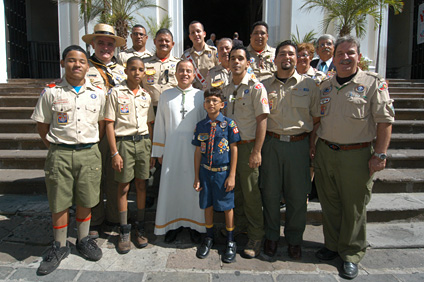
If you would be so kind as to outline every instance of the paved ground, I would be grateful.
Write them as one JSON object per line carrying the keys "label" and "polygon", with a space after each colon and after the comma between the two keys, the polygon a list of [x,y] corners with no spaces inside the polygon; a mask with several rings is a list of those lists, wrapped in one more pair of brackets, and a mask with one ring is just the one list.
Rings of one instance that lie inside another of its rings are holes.
{"label": "paved ground", "polygon": [[[200,260],[195,257],[196,246],[189,242],[187,231],[182,232],[174,244],[168,245],[163,242],[164,236],[153,236],[153,211],[148,212],[147,234],[150,242],[149,246],[143,249],[137,249],[133,246],[132,250],[126,255],[119,255],[116,251],[117,229],[113,227],[105,227],[105,234],[97,241],[103,252],[103,258],[97,262],[89,262],[80,257],[74,246],[76,233],[73,213],[71,219],[69,237],[72,247],[71,255],[61,263],[59,269],[49,275],[43,277],[35,275],[43,254],[52,240],[51,222],[46,197],[42,195],[27,196],[13,195],[0,195],[0,281],[7,281],[146,281],[342,281],[338,274],[338,268],[342,262],[338,259],[330,262],[322,262],[315,258],[314,254],[323,244],[322,225],[308,225],[304,237],[303,259],[299,262],[289,259],[283,237],[281,239],[276,257],[272,259],[261,254],[257,259],[248,260],[237,255],[236,263],[224,264],[219,260],[224,248],[225,239],[216,233],[217,243],[207,259]],[[424,281],[424,224],[420,222],[400,223],[368,224],[369,251],[360,265],[360,273],[356,281]],[[248,239],[242,235],[236,239],[241,249]]]}

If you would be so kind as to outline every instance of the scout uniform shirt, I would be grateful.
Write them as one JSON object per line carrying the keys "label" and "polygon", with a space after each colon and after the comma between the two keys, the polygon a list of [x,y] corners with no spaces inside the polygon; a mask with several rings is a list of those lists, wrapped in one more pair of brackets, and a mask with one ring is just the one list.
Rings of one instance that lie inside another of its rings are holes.
{"label": "scout uniform shirt", "polygon": [[[114,86],[107,87],[105,81],[105,80],[102,75],[96,67],[90,62],[89,63],[90,67],[86,75],[86,76],[94,86],[98,86],[102,88],[105,94],[106,93],[107,93],[109,89]],[[125,69],[124,67],[118,64],[114,63],[114,68],[110,69],[114,79],[115,85],[117,85],[124,81],[127,77],[124,71]]]}
{"label": "scout uniform shirt", "polygon": [[310,66],[310,67],[306,73],[304,74],[306,75],[314,80],[315,80],[316,83],[319,84],[326,78],[326,74],[322,72],[317,70]]}
{"label": "scout uniform shirt", "polygon": [[268,100],[270,111],[267,122],[267,130],[280,135],[298,135],[307,132],[311,132],[313,128],[313,122],[311,113],[319,98],[319,90],[314,80],[306,76],[298,74],[296,70],[293,75],[284,83],[277,79],[275,75],[263,82],[268,94]]}
{"label": "scout uniform shirt", "polygon": [[68,144],[73,145],[80,144],[97,143],[99,140],[99,131],[98,122],[104,119],[105,96],[102,90],[94,86],[87,80],[78,92],[63,78],[61,82],[56,84],[51,84],[43,90],[31,118],[35,121],[51,125],[46,138],[50,143],[59,144]]}
{"label": "scout uniform shirt", "polygon": [[204,44],[204,49],[198,53],[193,47],[184,51],[183,55],[181,57],[182,59],[186,59],[190,61],[194,64],[195,68],[195,74],[196,78],[192,86],[198,89],[206,89],[207,84],[206,79],[209,69],[219,64],[216,47],[207,45],[209,44]]}
{"label": "scout uniform shirt", "polygon": [[243,141],[255,140],[256,128],[256,117],[262,114],[270,114],[268,103],[267,92],[263,84],[256,80],[252,79],[250,74],[246,72],[246,74],[236,89],[233,81],[222,90],[226,99],[225,115],[230,118],[235,120],[240,131],[240,136]]}
{"label": "scout uniform shirt", "polygon": [[232,79],[231,77],[231,73],[230,71],[226,69],[220,64],[210,69],[206,78],[207,85],[206,89],[209,89],[213,87],[218,87],[222,88],[228,85]]}
{"label": "scout uniform shirt", "polygon": [[153,106],[157,106],[161,93],[166,90],[176,87],[178,83],[175,76],[176,66],[180,59],[175,57],[171,55],[163,60],[159,59],[156,54],[143,60],[145,67],[145,74],[142,80],[142,84],[144,89],[148,91],[152,99]]}
{"label": "scout uniform shirt", "polygon": [[274,63],[275,52],[275,48],[273,48],[266,44],[266,48],[259,53],[253,49],[250,44],[247,49],[251,56],[250,61],[250,66],[253,70],[254,73],[259,81],[262,81],[272,76],[276,71],[276,67]]}
{"label": "scout uniform shirt", "polygon": [[152,54],[147,50],[143,51],[145,52],[140,52],[136,51],[132,48],[130,48],[119,53],[117,57],[117,63],[125,67],[128,60],[130,58],[134,56],[139,57],[142,59],[147,58],[152,56]]}
{"label": "scout uniform shirt", "polygon": [[388,86],[384,79],[380,77],[375,73],[365,72],[358,69],[357,74],[348,82],[339,86],[335,76],[328,80],[324,80],[320,86],[320,97],[319,102],[314,109],[314,115],[321,118],[317,134],[322,139],[340,144],[350,144],[368,142],[372,141],[376,134],[376,123],[394,123],[394,109],[388,91]]}
{"label": "scout uniform shirt", "polygon": [[116,137],[142,135],[149,134],[147,123],[154,121],[154,114],[150,95],[143,89],[140,86],[136,95],[128,87],[126,81],[121,84],[111,89],[106,105],[105,116],[105,120],[115,121],[115,133]]}
{"label": "scout uniform shirt", "polygon": [[[235,122],[232,120],[224,116],[220,113],[215,121],[210,121],[209,115],[205,119],[197,123],[194,133],[192,144],[200,147],[201,153],[201,160],[200,164],[210,166],[210,154],[212,149],[212,167],[222,167],[230,164],[230,144],[240,141],[239,131]],[[217,125],[212,139],[210,135],[212,124],[214,122]]]}

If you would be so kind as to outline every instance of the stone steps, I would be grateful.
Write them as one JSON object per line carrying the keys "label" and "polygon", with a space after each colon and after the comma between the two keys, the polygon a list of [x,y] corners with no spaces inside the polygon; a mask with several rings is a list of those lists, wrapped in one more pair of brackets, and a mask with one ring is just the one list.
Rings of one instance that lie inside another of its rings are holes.
{"label": "stone steps", "polygon": [[408,133],[393,133],[391,137],[390,145],[389,148],[392,149],[424,149],[424,133],[416,133],[412,134]]}
{"label": "stone steps", "polygon": [[424,163],[424,150],[404,149],[389,149],[387,153],[388,157],[386,167],[389,168],[422,168]]}
{"label": "stone steps", "polygon": [[30,119],[0,119],[0,124],[1,132],[4,133],[35,133],[37,132],[36,127],[36,122]]}
{"label": "stone steps", "polygon": [[424,98],[395,98],[394,100],[394,104],[395,110],[398,108],[424,108]]}
{"label": "stone steps", "polygon": [[36,95],[32,96],[0,96],[0,107],[35,107],[39,97],[39,95],[35,96]]}
{"label": "stone steps", "polygon": [[47,156],[47,150],[0,150],[0,169],[43,169],[46,156]]}
{"label": "stone steps", "polygon": [[31,116],[34,110],[34,107],[0,107],[0,119],[30,119]]}
{"label": "stone steps", "polygon": [[33,150],[46,149],[46,148],[41,138],[38,133],[0,133],[0,150]]}
{"label": "stone steps", "polygon": [[395,121],[392,127],[392,132],[393,134],[398,133],[423,133],[424,131],[424,120],[395,120]]}
{"label": "stone steps", "polygon": [[406,108],[395,108],[395,119],[400,120],[424,120],[424,109],[412,108],[414,109]]}

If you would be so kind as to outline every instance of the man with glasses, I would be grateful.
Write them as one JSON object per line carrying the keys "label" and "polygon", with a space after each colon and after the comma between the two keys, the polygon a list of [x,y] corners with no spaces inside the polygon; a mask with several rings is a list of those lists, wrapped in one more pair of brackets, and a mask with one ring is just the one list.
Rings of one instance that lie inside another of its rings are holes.
{"label": "man with glasses", "polygon": [[324,73],[328,76],[332,76],[336,72],[336,68],[333,62],[333,58],[334,46],[335,38],[330,34],[323,34],[318,40],[316,46],[316,52],[319,58],[312,60],[310,64],[312,67]]}
{"label": "man with glasses", "polygon": [[117,57],[117,62],[125,67],[126,63],[128,59],[134,56],[140,57],[142,59],[152,56],[152,54],[145,48],[148,37],[148,36],[145,29],[142,25],[138,24],[135,24],[130,35],[133,44],[132,48],[131,48],[119,53]]}
{"label": "man with glasses", "polygon": [[[276,70],[274,62],[274,58],[275,48],[270,47],[267,43],[268,39],[268,24],[262,21],[257,21],[259,22],[254,23],[252,28],[252,32],[250,36],[250,45],[246,48],[250,54],[250,66],[254,73],[257,79],[261,81],[266,79],[272,76]],[[251,72],[251,70],[248,71]]]}
{"label": "man with glasses", "polygon": [[210,69],[206,78],[207,84],[207,89],[211,89],[213,87],[218,87],[222,88],[229,84],[230,80],[230,77],[229,54],[233,46],[231,38],[223,38],[218,41],[218,56],[220,64]]}

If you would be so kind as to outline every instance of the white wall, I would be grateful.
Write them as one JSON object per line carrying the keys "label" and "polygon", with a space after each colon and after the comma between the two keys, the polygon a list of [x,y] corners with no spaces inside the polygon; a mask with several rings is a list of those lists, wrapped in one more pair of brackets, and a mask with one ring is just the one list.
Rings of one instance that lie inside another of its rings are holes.
{"label": "white wall", "polygon": [[1,1],[0,6],[0,42],[2,42],[0,45],[0,83],[6,83],[7,81],[7,63],[6,42],[6,35],[5,18],[4,7],[4,3],[5,2]]}

